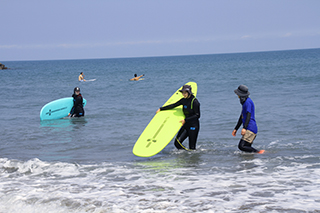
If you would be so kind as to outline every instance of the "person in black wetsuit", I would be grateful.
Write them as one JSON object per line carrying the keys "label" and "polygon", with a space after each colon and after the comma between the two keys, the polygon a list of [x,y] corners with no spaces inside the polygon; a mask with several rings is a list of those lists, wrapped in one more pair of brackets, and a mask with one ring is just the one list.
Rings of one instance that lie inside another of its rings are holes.
{"label": "person in black wetsuit", "polygon": [[85,113],[83,107],[83,98],[80,92],[80,88],[79,87],[75,87],[74,90],[74,94],[72,95],[74,103],[74,105],[71,110],[69,114],[69,116],[74,117],[79,117],[84,116]]}
{"label": "person in black wetsuit", "polygon": [[175,139],[175,141],[174,145],[175,145],[177,149],[186,149],[186,148],[182,146],[183,141],[188,137],[189,137],[189,149],[195,150],[196,148],[196,144],[200,126],[199,124],[200,112],[200,104],[191,91],[191,86],[187,85],[184,85],[182,89],[179,91],[183,93],[184,98],[180,99],[180,100],[173,104],[162,107],[157,110],[157,113],[163,110],[166,110],[174,108],[178,106],[183,105],[183,112],[185,116],[185,119],[180,121],[182,124],[182,126],[177,135]]}

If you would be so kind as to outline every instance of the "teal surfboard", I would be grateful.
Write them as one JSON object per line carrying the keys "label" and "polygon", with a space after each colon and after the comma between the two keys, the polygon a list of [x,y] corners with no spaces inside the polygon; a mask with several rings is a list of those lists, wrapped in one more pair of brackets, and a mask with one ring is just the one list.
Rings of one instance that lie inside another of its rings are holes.
{"label": "teal surfboard", "polygon": [[[73,106],[73,97],[67,97],[69,98],[64,98],[60,99],[50,102],[44,106],[42,108],[40,112],[40,120],[60,119],[61,118],[68,116],[68,114],[71,110]],[[85,106],[87,101],[84,98],[83,101],[83,106]]]}
{"label": "teal surfboard", "polygon": [[[150,157],[158,153],[168,145],[173,138],[177,133],[181,127],[180,121],[184,119],[185,117],[182,110],[182,105],[173,109],[161,111],[154,116],[140,136],[136,142],[133,148],[133,154],[140,157]],[[181,92],[178,91],[182,89],[182,85],[169,99],[163,106],[165,106],[174,103],[184,97]],[[195,97],[197,93],[197,84],[194,82],[188,82],[187,85],[190,85]]]}

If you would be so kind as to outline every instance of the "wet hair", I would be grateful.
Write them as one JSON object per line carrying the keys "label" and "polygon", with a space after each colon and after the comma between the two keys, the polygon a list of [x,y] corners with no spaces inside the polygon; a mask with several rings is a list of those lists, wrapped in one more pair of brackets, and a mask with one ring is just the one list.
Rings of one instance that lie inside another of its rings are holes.
{"label": "wet hair", "polygon": [[134,74],[134,77],[137,77],[137,74]]}

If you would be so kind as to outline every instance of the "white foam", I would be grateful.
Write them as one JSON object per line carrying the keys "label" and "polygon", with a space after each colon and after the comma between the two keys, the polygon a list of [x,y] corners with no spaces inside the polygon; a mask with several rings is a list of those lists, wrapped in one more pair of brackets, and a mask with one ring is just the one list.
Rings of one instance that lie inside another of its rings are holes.
{"label": "white foam", "polygon": [[[0,159],[1,177],[0,188],[0,212],[233,212],[288,211],[292,210],[299,211],[312,211],[319,210],[320,176],[320,164],[315,164],[293,162],[284,166],[280,163],[271,168],[267,168],[265,159],[257,158],[251,158],[240,162],[233,170],[217,169],[205,171],[191,167],[183,167],[175,165],[175,161],[156,161],[137,163],[127,163],[111,164],[107,163],[84,165],[56,162],[50,163],[34,159],[24,162],[5,159]],[[280,162],[279,158],[274,162]]]}

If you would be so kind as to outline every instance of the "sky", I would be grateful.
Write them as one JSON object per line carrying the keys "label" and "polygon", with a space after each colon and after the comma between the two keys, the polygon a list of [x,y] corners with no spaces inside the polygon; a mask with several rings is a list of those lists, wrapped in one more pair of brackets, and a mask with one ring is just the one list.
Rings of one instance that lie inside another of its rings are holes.
{"label": "sky", "polygon": [[299,49],[320,48],[320,0],[314,0],[53,0],[49,1],[39,0],[0,0],[0,24],[1,28],[0,37],[0,61],[80,59],[141,57],[187,55],[230,53],[265,51]]}

